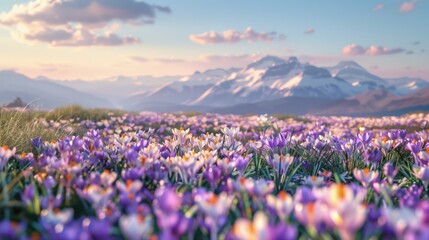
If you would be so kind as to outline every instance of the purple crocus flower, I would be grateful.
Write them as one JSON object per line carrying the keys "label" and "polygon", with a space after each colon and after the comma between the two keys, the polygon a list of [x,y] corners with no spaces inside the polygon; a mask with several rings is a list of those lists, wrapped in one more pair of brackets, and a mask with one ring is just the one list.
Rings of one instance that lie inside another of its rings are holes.
{"label": "purple crocus flower", "polygon": [[268,147],[269,146],[270,149],[273,150],[279,145],[279,139],[276,137],[272,137],[267,139],[266,138],[265,143]]}
{"label": "purple crocus flower", "polygon": [[407,149],[411,151],[412,154],[418,154],[421,150],[423,146],[423,143],[419,141],[414,141],[407,144]]}
{"label": "purple crocus flower", "polygon": [[47,176],[43,182],[43,186],[47,189],[49,190],[53,188],[56,184],[56,180],[51,176]]}
{"label": "purple crocus flower", "polygon": [[11,150],[9,147],[6,146],[0,147],[0,173],[6,165],[10,158],[16,153],[16,149],[15,148]]}
{"label": "purple crocus flower", "polygon": [[26,227],[24,223],[20,223],[12,222],[8,220],[4,220],[0,221],[0,239],[15,239],[21,232],[25,230],[25,226]]}
{"label": "purple crocus flower", "polygon": [[169,157],[173,157],[175,156],[175,152],[173,151],[174,152],[170,152],[170,151],[166,146],[162,146],[160,150],[161,156],[165,159],[167,159]]}
{"label": "purple crocus flower", "polygon": [[82,227],[82,225],[81,221],[73,221],[66,225],[58,224],[53,227],[51,231],[49,228],[48,232],[50,233],[50,237],[53,239],[76,240],[74,239],[85,240],[89,240],[91,239],[90,235],[88,231]]}
{"label": "purple crocus flower", "polygon": [[31,139],[31,142],[32,146],[36,148],[36,149],[40,149],[40,148],[42,144],[42,138],[40,137],[36,137],[38,138]]}
{"label": "purple crocus flower", "polygon": [[278,146],[281,150],[284,146],[285,148],[285,146],[287,142],[286,137],[287,139],[287,132],[282,132],[284,133],[280,133],[277,138],[278,138]]}
{"label": "purple crocus flower", "polygon": [[88,229],[90,234],[93,239],[97,239],[104,240],[109,239],[110,234],[112,229],[112,226],[110,222],[106,219],[101,220],[94,218],[90,218],[92,219],[84,219],[83,221],[83,225],[85,225],[87,220],[91,222],[88,225]]}
{"label": "purple crocus flower", "polygon": [[177,194],[173,189],[167,188],[159,188],[161,189],[157,189],[155,193],[155,197],[157,201],[157,205],[162,212],[165,213],[169,214],[178,211],[178,210],[181,206],[182,202],[182,197]]}
{"label": "purple crocus flower", "polygon": [[414,175],[422,181],[426,189],[428,188],[429,180],[429,167],[425,166],[414,165],[413,167]]}
{"label": "purple crocus flower", "polygon": [[423,189],[422,188],[417,186],[418,185],[413,185],[407,189],[402,188],[397,191],[396,195],[398,198],[401,208],[407,207],[410,208],[415,208],[420,201],[420,197]]}
{"label": "purple crocus flower", "polygon": [[368,145],[371,141],[372,140],[372,136],[373,136],[371,132],[365,132],[361,134],[359,132],[356,136],[359,142],[363,143],[364,145]]}
{"label": "purple crocus flower", "polygon": [[240,174],[241,176],[244,172],[244,171],[248,164],[250,159],[253,156],[250,154],[245,157],[241,156],[241,155],[233,157],[233,162],[235,162],[235,165],[237,170]]}
{"label": "purple crocus flower", "polygon": [[283,223],[279,223],[277,224],[269,227],[269,232],[268,234],[269,238],[267,239],[284,240],[290,240],[297,239],[298,233],[297,229],[293,226],[288,224]]}
{"label": "purple crocus flower", "polygon": [[391,183],[392,183],[394,178],[398,172],[398,169],[394,167],[393,163],[389,162],[385,164],[383,168],[383,172],[386,176],[390,184]]}
{"label": "purple crocus flower", "polygon": [[368,163],[372,164],[376,164],[381,160],[383,156],[382,151],[378,148],[375,148],[371,149],[367,149],[364,153],[364,158],[367,162]]}
{"label": "purple crocus flower", "polygon": [[374,182],[378,179],[378,177],[379,173],[376,171],[371,171],[367,168],[366,168],[362,170],[356,169],[354,169],[353,173],[355,178],[359,181],[361,182],[364,187],[368,187]]}
{"label": "purple crocus flower", "polygon": [[72,145],[75,150],[79,150],[82,149],[83,145],[84,145],[84,141],[82,139],[81,140],[79,136],[78,136],[74,138],[72,142]]}
{"label": "purple crocus flower", "polygon": [[129,148],[125,153],[125,157],[130,163],[134,163],[138,161],[139,154],[138,151],[137,151],[133,148]]}
{"label": "purple crocus flower", "polygon": [[141,139],[138,144],[138,146],[140,149],[144,149],[144,148],[148,147],[149,143],[149,140],[145,139]]}
{"label": "purple crocus flower", "polygon": [[394,130],[396,131],[389,131],[387,134],[387,135],[391,140],[395,140],[399,137],[398,135],[398,131]]}
{"label": "purple crocus flower", "polygon": [[143,177],[144,173],[145,172],[143,168],[137,167],[133,167],[135,168],[127,169],[128,170],[124,169],[122,172],[122,177],[125,181],[128,180],[132,180],[132,181],[140,179]]}
{"label": "purple crocus flower", "polygon": [[304,204],[310,203],[315,201],[316,199],[312,190],[313,189],[303,186],[299,188],[298,189],[295,195],[295,200]]}
{"label": "purple crocus flower", "polygon": [[222,171],[217,167],[209,167],[204,171],[204,175],[205,177],[212,187],[215,187],[216,185],[219,181],[222,176],[221,177]]}
{"label": "purple crocus flower", "polygon": [[399,129],[401,130],[397,130],[398,134],[398,135],[401,139],[405,139],[406,135],[407,135],[407,131],[404,129]]}
{"label": "purple crocus flower", "polygon": [[24,203],[25,205],[29,205],[33,202],[34,196],[34,185],[27,185],[24,189],[23,193],[21,195],[21,199]]}

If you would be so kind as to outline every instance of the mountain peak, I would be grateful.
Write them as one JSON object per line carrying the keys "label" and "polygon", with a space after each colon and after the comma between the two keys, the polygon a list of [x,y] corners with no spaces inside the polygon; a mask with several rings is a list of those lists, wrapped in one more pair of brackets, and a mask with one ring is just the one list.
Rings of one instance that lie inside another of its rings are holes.
{"label": "mountain peak", "polygon": [[291,56],[288,60],[287,62],[290,63],[299,63],[299,61],[297,57],[293,56]]}
{"label": "mountain peak", "polygon": [[339,62],[336,66],[336,68],[341,69],[351,68],[356,69],[365,70],[366,72],[365,68],[364,68],[360,65],[354,61],[343,61]]}
{"label": "mountain peak", "polygon": [[252,68],[259,69],[265,68],[277,65],[284,64],[285,62],[285,60],[279,57],[274,56],[270,55],[268,55],[248,65],[247,68],[248,69]]}
{"label": "mountain peak", "polygon": [[0,73],[0,80],[5,80],[18,79],[28,79],[28,77],[24,75],[13,70],[1,70]]}
{"label": "mountain peak", "polygon": [[1,71],[0,69],[0,73],[4,75],[8,74],[9,76],[9,74],[12,75],[22,75],[13,70],[9,69],[2,69]]}

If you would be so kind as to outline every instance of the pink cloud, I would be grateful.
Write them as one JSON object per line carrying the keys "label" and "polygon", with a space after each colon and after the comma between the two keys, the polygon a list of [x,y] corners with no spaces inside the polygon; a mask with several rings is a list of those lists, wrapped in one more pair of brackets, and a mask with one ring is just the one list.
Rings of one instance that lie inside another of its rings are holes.
{"label": "pink cloud", "polygon": [[256,32],[249,26],[245,31],[241,32],[237,30],[232,29],[224,31],[220,33],[213,31],[206,32],[199,34],[191,34],[189,37],[191,41],[200,44],[207,44],[230,43],[235,43],[243,41],[247,41],[249,43],[253,42],[260,41],[270,42],[276,40],[284,40],[285,36],[276,32],[268,32],[270,33],[260,32],[261,33]]}
{"label": "pink cloud", "polygon": [[17,22],[31,23],[35,22],[39,22],[50,25],[63,25],[71,22],[91,25],[98,24],[105,24],[112,21],[117,20],[125,22],[146,19],[154,19],[157,11],[166,12],[170,12],[170,8],[153,5],[150,5],[142,1],[130,0],[113,1],[87,0],[70,0],[66,1],[38,0],[31,0],[27,3],[19,4],[14,5],[10,11],[0,15],[0,22],[4,24],[13,24]]}
{"label": "pink cloud", "polygon": [[385,5],[384,7],[384,4],[380,4],[376,6],[371,10],[375,11],[379,11],[383,9],[384,9]]}
{"label": "pink cloud", "polygon": [[366,48],[356,44],[350,44],[352,45],[345,46],[342,50],[343,55],[348,56],[355,56],[364,55],[373,56],[390,55],[404,52],[405,50],[401,48],[391,48],[381,47],[383,46],[372,45]]}
{"label": "pink cloud", "polygon": [[416,0],[411,0],[413,1],[403,3],[400,7],[400,12],[403,13],[410,12],[414,10],[416,2],[418,1]]}
{"label": "pink cloud", "polygon": [[307,34],[311,34],[315,32],[315,29],[310,27],[306,29],[305,32]]}
{"label": "pink cloud", "polygon": [[389,48],[378,46],[373,45],[369,47],[366,50],[365,54],[373,56],[386,55],[388,55],[400,53],[404,51],[404,49],[400,48]]}
{"label": "pink cloud", "polygon": [[20,4],[15,4],[10,11],[0,14],[0,26],[9,30],[13,36],[25,41],[47,43],[53,46],[88,46],[92,45],[111,46],[140,43],[140,40],[131,36],[120,36],[114,33],[118,26],[118,22],[129,24],[142,24],[153,23],[157,12],[170,12],[169,7],[150,5],[144,2],[136,0],[123,0],[119,1],[105,0],[59,0],[55,1],[49,0],[30,0],[29,2]]}
{"label": "pink cloud", "polygon": [[154,60],[161,63],[183,63],[188,62],[184,59],[178,58],[158,58]]}
{"label": "pink cloud", "polygon": [[145,63],[149,61],[148,59],[143,57],[137,56],[132,56],[127,59],[134,62],[142,63]]}
{"label": "pink cloud", "polygon": [[22,39],[28,41],[43,42],[48,43],[53,46],[91,46],[95,45],[102,46],[113,46],[129,44],[136,44],[141,42],[138,38],[130,37],[123,37],[116,34],[108,30],[107,30],[102,33],[98,33],[90,29],[86,29],[81,27],[71,28],[71,27],[60,29],[56,28],[42,27],[44,28],[27,29],[17,33],[17,36]]}
{"label": "pink cloud", "polygon": [[249,62],[261,57],[261,54],[227,54],[225,55],[203,55],[199,57],[204,61],[211,62],[233,61],[242,61]]}
{"label": "pink cloud", "polygon": [[345,46],[342,51],[343,53],[343,55],[349,56],[360,55],[364,54],[366,50],[363,47],[356,44],[350,44],[352,45]]}

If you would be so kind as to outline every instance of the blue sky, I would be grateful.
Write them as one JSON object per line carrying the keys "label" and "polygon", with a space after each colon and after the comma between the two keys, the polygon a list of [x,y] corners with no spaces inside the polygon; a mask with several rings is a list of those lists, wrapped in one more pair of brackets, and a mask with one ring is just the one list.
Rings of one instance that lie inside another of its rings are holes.
{"label": "blue sky", "polygon": [[248,0],[226,1],[145,1],[145,5],[133,0],[71,0],[69,5],[61,2],[54,6],[47,0],[17,1],[6,0],[0,3],[0,50],[3,56],[0,60],[0,68],[11,68],[33,76],[43,75],[60,79],[82,78],[94,79],[117,75],[165,75],[184,74],[215,67],[238,67],[267,54],[284,57],[297,56],[302,61],[324,66],[332,65],[342,60],[354,60],[376,73],[388,77],[408,75],[429,79],[429,0],[347,1],[342,0],[260,1]]}

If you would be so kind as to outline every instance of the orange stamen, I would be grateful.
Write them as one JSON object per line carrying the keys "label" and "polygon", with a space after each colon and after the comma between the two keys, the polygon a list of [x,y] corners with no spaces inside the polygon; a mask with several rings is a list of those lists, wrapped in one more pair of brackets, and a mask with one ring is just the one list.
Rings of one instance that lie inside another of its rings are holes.
{"label": "orange stamen", "polygon": [[338,193],[338,197],[342,199],[345,198],[346,194],[346,186],[342,184],[338,184],[337,187],[338,185],[337,189]]}
{"label": "orange stamen", "polygon": [[241,177],[239,180],[240,184],[244,184],[246,180],[244,177]]}
{"label": "orange stamen", "polygon": [[126,186],[129,188],[132,184],[133,183],[132,180],[128,179],[126,182]]}
{"label": "orange stamen", "polygon": [[369,168],[364,168],[363,171],[364,174],[367,175],[371,172],[370,171]]}
{"label": "orange stamen", "polygon": [[288,195],[285,191],[280,191],[278,195],[281,200],[285,200],[288,199],[289,196]]}
{"label": "orange stamen", "polygon": [[65,177],[66,181],[69,183],[70,183],[73,177],[74,176],[70,173],[68,173]]}
{"label": "orange stamen", "polygon": [[143,157],[140,157],[140,161],[142,165],[145,165],[145,163],[147,159],[145,156],[141,156]]}
{"label": "orange stamen", "polygon": [[19,226],[19,224],[18,223],[13,221],[12,223],[11,221],[12,228],[15,230],[17,230]]}
{"label": "orange stamen", "polygon": [[31,240],[39,240],[40,238],[40,234],[36,233],[38,232],[33,232],[31,235]]}
{"label": "orange stamen", "polygon": [[211,205],[215,205],[217,203],[218,197],[215,195],[213,195],[209,198],[208,203]]}

